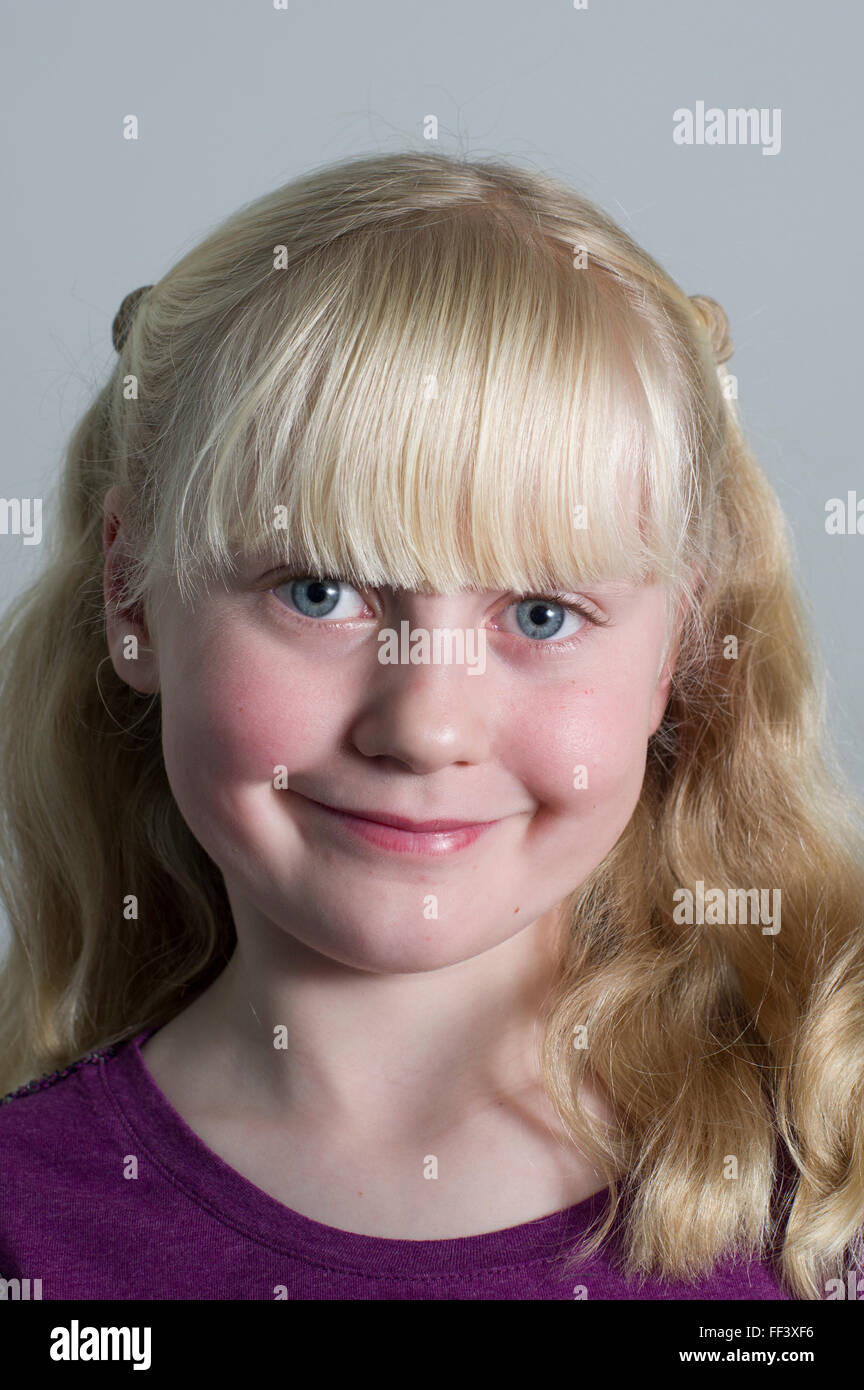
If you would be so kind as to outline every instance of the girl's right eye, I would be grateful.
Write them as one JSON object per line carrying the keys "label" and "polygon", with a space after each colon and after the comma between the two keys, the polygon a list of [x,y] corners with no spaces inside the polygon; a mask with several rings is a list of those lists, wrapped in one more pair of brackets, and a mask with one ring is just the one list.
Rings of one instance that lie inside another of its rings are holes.
{"label": "girl's right eye", "polygon": [[[321,579],[307,576],[283,578],[271,591],[278,596],[279,589],[288,590],[288,602],[304,617],[312,619],[321,618],[334,618],[348,620],[362,616],[362,609],[366,606],[360,594],[347,583],[329,578]],[[344,611],[344,600],[348,600],[349,610],[352,596],[360,605],[360,612]]]}

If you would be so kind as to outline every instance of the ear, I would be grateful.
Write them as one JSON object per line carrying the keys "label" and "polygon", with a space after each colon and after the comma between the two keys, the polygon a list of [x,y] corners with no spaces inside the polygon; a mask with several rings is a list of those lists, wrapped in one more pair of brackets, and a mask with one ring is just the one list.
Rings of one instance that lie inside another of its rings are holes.
{"label": "ear", "polygon": [[[673,607],[670,632],[661,662],[651,702],[648,733],[649,737],[656,733],[664,717],[670,695],[672,682],[685,632],[688,608],[686,598],[681,594]],[[704,581],[699,567],[694,565],[690,570],[690,580],[697,596]]]}
{"label": "ear", "polygon": [[663,719],[668,703],[677,648],[677,643],[675,650],[663,661],[651,702],[648,736],[655,734]]}
{"label": "ear", "polygon": [[682,637],[682,629],[678,625],[662,658],[655,688],[652,697],[649,719],[648,737],[656,733],[662,721],[668,704],[673,676],[676,668]]}
{"label": "ear", "polygon": [[105,604],[106,634],[111,661],[117,675],[132,688],[144,694],[157,693],[159,688],[158,660],[147,627],[142,605],[125,608],[120,607],[123,582],[128,572],[129,552],[122,518],[126,500],[124,490],[117,485],[107,492],[103,506],[103,548],[105,555],[103,578],[103,592]]}

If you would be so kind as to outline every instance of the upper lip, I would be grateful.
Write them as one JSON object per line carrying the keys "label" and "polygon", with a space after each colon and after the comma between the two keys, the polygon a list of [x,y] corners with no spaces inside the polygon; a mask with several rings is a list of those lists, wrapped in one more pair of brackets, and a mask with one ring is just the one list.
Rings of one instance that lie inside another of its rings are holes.
{"label": "upper lip", "polygon": [[316,799],[308,798],[330,809],[338,811],[363,819],[418,833],[451,831],[479,824],[491,823],[482,819],[476,820],[437,819],[422,821],[415,821],[408,818],[381,811],[363,810],[339,806]]}

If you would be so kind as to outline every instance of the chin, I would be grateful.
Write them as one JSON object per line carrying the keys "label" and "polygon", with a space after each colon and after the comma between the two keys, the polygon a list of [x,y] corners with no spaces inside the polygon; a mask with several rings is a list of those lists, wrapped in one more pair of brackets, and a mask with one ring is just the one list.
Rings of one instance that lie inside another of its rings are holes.
{"label": "chin", "polygon": [[341,922],[337,930],[330,931],[322,930],[320,934],[304,939],[303,944],[313,951],[352,968],[378,974],[410,974],[445,968],[480,954],[499,943],[495,939],[475,937],[472,941],[466,941],[464,934],[455,940],[450,927],[442,932],[440,921],[422,919],[407,931],[403,920],[390,928],[365,922],[354,933]]}

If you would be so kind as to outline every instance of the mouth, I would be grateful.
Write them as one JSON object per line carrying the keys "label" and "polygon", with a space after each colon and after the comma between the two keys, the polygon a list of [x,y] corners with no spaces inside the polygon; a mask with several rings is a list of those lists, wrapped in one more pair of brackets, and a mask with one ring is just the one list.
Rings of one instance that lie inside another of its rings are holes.
{"label": "mouth", "polygon": [[418,821],[378,811],[350,811],[305,797],[306,803],[325,815],[335,826],[379,848],[403,853],[436,854],[447,854],[471,845],[493,827],[502,823],[502,818],[477,822],[449,819]]}
{"label": "mouth", "polygon": [[351,817],[389,826],[415,833],[440,832],[458,830],[495,823],[495,821],[477,820],[438,819],[423,821],[416,821],[388,813],[370,810],[356,810],[317,801],[316,804]]}

